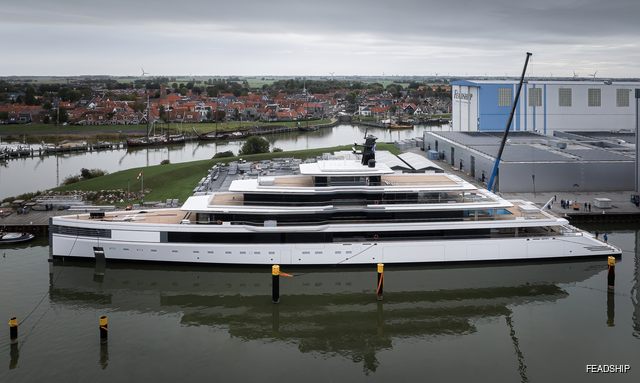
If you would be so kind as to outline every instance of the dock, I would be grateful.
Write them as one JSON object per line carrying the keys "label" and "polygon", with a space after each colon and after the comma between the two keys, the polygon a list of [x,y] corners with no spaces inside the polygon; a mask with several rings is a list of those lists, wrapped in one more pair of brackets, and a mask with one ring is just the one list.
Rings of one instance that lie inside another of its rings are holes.
{"label": "dock", "polygon": [[7,216],[0,216],[0,229],[11,232],[28,232],[38,236],[45,236],[48,232],[49,218],[56,216],[73,214],[68,210],[53,210],[49,211],[31,211],[25,214],[18,214],[14,211],[13,213]]}

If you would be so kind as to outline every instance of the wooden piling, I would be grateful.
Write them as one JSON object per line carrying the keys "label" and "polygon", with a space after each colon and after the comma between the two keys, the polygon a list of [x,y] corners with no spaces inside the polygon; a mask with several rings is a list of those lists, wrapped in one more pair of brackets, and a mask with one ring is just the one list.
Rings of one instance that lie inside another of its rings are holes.
{"label": "wooden piling", "polygon": [[609,256],[608,259],[608,274],[607,281],[608,289],[612,291],[615,287],[615,266],[616,260],[614,256]]}
{"label": "wooden piling", "polygon": [[100,341],[105,343],[108,339],[108,320],[107,316],[102,315],[104,316],[100,316],[99,321],[99,325]]}
{"label": "wooden piling", "polygon": [[18,322],[16,317],[11,317],[8,323],[9,324],[10,336],[10,341],[12,344],[17,343],[18,333]]}

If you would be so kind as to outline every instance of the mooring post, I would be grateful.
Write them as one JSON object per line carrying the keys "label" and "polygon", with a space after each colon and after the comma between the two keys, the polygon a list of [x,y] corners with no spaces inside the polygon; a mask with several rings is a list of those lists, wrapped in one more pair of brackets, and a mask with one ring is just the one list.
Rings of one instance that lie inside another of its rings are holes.
{"label": "mooring post", "polygon": [[17,343],[18,333],[18,322],[16,317],[12,317],[9,321],[10,339],[11,344]]}
{"label": "mooring post", "polygon": [[377,286],[376,290],[377,300],[381,301],[383,298],[384,276],[384,264],[378,262],[377,267]]}
{"label": "mooring post", "polygon": [[103,343],[107,342],[108,338],[108,317],[103,315],[104,316],[100,316],[99,321],[99,325],[100,339],[101,343]]}
{"label": "mooring post", "polygon": [[615,287],[615,266],[616,260],[614,256],[609,256],[608,259],[608,276],[607,280],[608,288],[609,290],[613,290]]}
{"label": "mooring post", "polygon": [[273,265],[272,268],[272,301],[274,304],[279,302],[280,297],[279,286],[280,270],[280,266],[278,265]]}

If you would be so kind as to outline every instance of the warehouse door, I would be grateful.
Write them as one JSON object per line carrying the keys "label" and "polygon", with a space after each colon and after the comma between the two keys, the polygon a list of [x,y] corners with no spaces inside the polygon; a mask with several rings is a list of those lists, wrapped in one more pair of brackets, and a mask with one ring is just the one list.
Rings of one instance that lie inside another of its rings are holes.
{"label": "warehouse door", "polygon": [[451,147],[451,156],[450,163],[451,161],[451,166],[454,166],[455,165],[454,152],[454,147]]}

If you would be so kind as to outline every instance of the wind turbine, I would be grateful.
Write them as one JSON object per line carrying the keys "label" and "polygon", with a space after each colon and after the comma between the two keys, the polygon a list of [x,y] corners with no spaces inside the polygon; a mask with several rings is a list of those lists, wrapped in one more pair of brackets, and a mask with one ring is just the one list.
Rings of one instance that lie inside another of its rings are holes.
{"label": "wind turbine", "polygon": [[142,77],[144,77],[144,76],[149,74],[147,71],[146,73],[143,67],[141,67]]}
{"label": "wind turbine", "polygon": [[579,77],[579,76],[575,71],[574,69],[573,74],[573,78],[575,79]]}
{"label": "wind turbine", "polygon": [[590,76],[595,80],[596,76],[598,71],[596,70],[594,73],[589,75]]}

